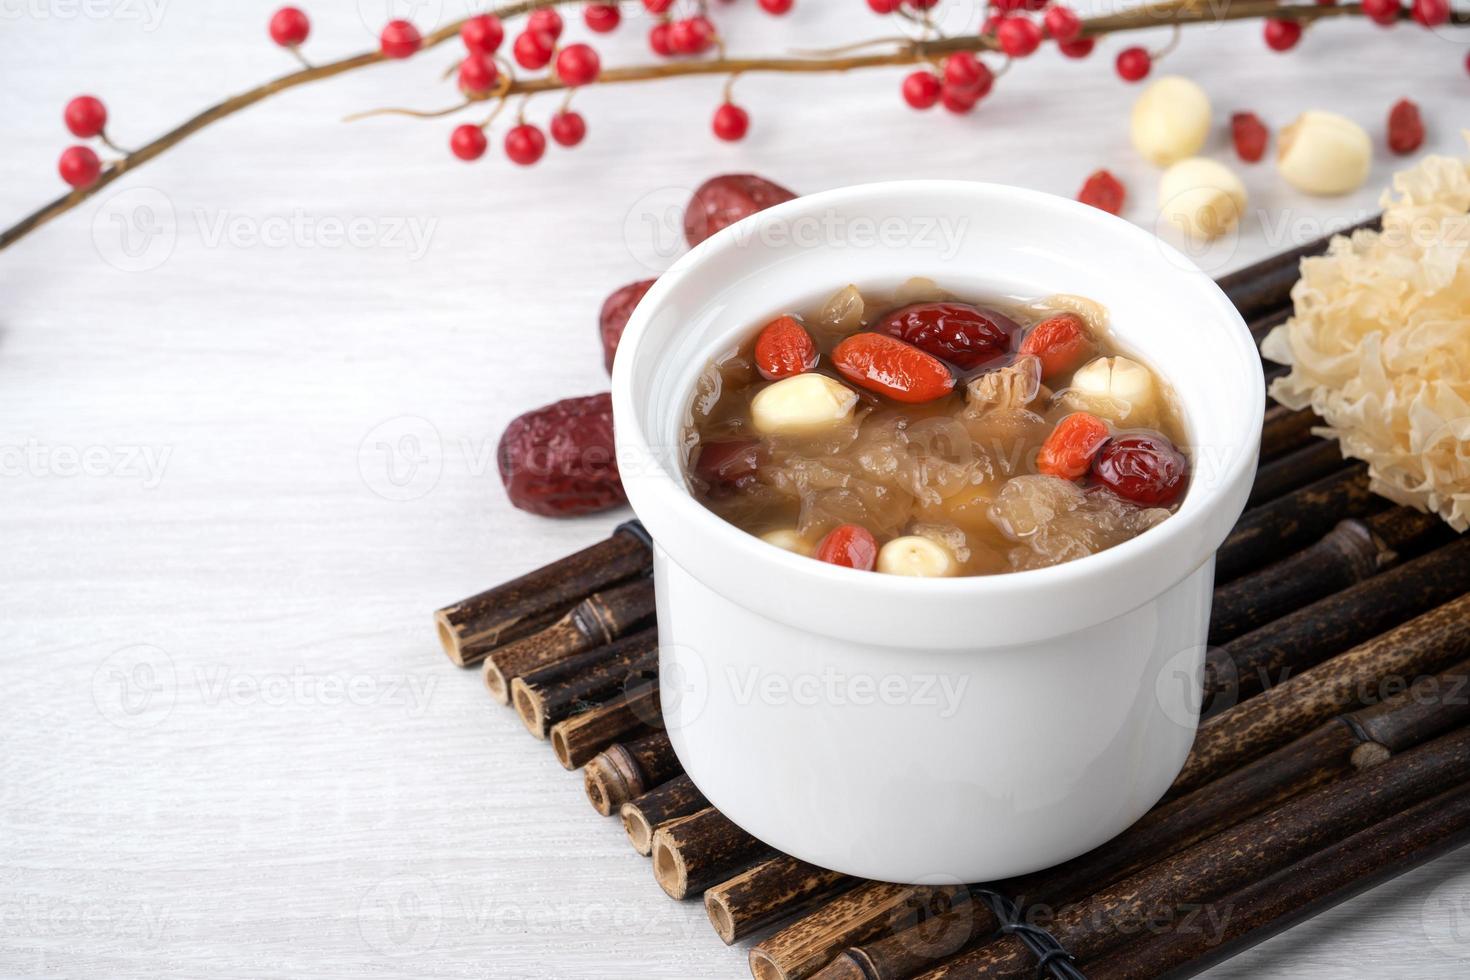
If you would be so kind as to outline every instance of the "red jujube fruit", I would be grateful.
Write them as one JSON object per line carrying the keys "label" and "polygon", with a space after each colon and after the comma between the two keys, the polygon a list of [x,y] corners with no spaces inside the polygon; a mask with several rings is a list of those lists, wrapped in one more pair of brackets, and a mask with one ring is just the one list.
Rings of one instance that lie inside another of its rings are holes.
{"label": "red jujube fruit", "polygon": [[509,424],[498,446],[499,473],[514,507],[545,516],[571,516],[604,510],[627,502],[620,481],[613,439],[611,396],[607,393],[561,400],[517,417]]}
{"label": "red jujube fruit", "polygon": [[933,302],[907,306],[888,315],[872,329],[896,337],[963,370],[971,370],[1010,351],[1012,337],[1019,327],[1014,321],[1001,314],[966,304],[949,302]]}

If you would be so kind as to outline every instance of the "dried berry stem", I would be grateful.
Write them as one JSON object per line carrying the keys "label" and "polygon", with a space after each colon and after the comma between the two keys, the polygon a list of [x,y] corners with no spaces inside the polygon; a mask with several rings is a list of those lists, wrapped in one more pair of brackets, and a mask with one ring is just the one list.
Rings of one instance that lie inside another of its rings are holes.
{"label": "dried berry stem", "polygon": [[[730,75],[748,72],[806,73],[844,71],[925,63],[939,55],[960,51],[986,51],[998,48],[993,35],[922,40],[893,39],[894,50],[870,54],[819,58],[799,57],[727,57],[605,69],[594,84],[613,84],[702,75]],[[299,70],[218,103],[106,167],[95,182],[56,199],[0,233],[0,251],[48,221],[68,211],[124,175],[208,125],[285,90],[388,60],[375,51]],[[1343,16],[1364,16],[1361,3],[1330,6],[1281,5],[1275,0],[1245,0],[1219,7],[1197,0],[1161,0],[1115,14],[1084,19],[1080,36],[1089,37],[1149,28],[1269,17],[1304,21]],[[567,88],[554,74],[531,79],[517,79],[504,89],[484,98],[498,98]],[[516,0],[492,11],[502,19],[519,15],[539,6],[568,3],[573,0]],[[432,47],[455,37],[464,20],[457,20],[424,36],[423,47]],[[436,117],[464,107],[443,110],[385,109],[357,115],[401,114]],[[1470,25],[1470,12],[1452,11],[1450,24]],[[1409,8],[1402,9],[1400,18],[1409,19]]]}

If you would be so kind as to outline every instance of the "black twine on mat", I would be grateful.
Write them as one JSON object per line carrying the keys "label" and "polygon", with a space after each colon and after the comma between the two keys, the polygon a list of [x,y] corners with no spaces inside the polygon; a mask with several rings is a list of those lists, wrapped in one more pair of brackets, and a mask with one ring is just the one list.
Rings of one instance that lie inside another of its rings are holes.
{"label": "black twine on mat", "polygon": [[1019,908],[1013,900],[1000,892],[979,888],[969,888],[970,894],[986,903],[1000,922],[999,934],[1003,936],[1016,936],[1038,959],[1036,974],[1037,979],[1049,977],[1059,980],[1087,980],[1075,964],[1074,957],[1047,930],[1024,921]]}
{"label": "black twine on mat", "polygon": [[614,534],[626,532],[639,540],[652,550],[653,546],[653,539],[641,521],[634,519],[618,525],[614,530]]}

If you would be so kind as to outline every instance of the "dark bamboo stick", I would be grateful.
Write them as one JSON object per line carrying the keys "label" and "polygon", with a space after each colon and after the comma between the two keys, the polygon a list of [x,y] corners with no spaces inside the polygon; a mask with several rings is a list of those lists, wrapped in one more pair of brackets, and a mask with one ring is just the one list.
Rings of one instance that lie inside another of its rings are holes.
{"label": "dark bamboo stick", "polygon": [[1357,463],[1341,471],[1245,513],[1220,548],[1216,560],[1216,583],[1223,583],[1286,555],[1318,539],[1342,519],[1365,516],[1388,507],[1388,501],[1370,492],[1366,464]]}
{"label": "dark bamboo stick", "polygon": [[706,889],[704,898],[707,914],[716,932],[727,946],[773,923],[800,913],[829,898],[856,885],[859,879],[815,866],[783,854],[778,854],[738,875]]}
{"label": "dark bamboo stick", "polygon": [[1420,677],[1406,690],[1379,703],[1358,709],[1343,717],[1345,722],[1371,742],[1391,752],[1397,752],[1439,735],[1450,729],[1470,722],[1470,660],[1463,660],[1437,675]]}
{"label": "dark bamboo stick", "polygon": [[1438,671],[1470,654],[1470,594],[1465,594],[1280,684],[1204,723],[1172,791],[1177,792],[1194,788],[1256,758],[1353,705],[1380,700],[1384,682],[1398,680],[1400,689],[1409,685],[1408,678]]}
{"label": "dark bamboo stick", "polygon": [[633,691],[615,696],[609,701],[563,719],[550,728],[550,739],[554,753],[564,769],[575,770],[618,740],[648,733],[653,728],[662,727],[662,722],[657,682],[652,682]]}
{"label": "dark bamboo stick", "polygon": [[868,881],[843,894],[752,947],[748,956],[754,980],[801,980],[817,972],[843,948],[859,944],[876,935],[899,930],[923,915],[944,915],[954,904],[956,896],[964,894],[961,887],[912,886]]}
{"label": "dark bamboo stick", "polygon": [[1327,477],[1348,465],[1336,440],[1319,439],[1308,442],[1300,448],[1261,465],[1258,470],[1247,505],[1253,507],[1266,503],[1292,491]]}
{"label": "dark bamboo stick", "polygon": [[657,666],[657,630],[649,628],[611,643],[542,667],[512,681],[512,703],[528,731],[538,738],[547,739],[552,725],[568,717],[576,710],[600,703],[620,694],[632,693],[655,682]]}
{"label": "dark bamboo stick", "polygon": [[1311,429],[1322,424],[1322,420],[1310,409],[1293,410],[1281,405],[1273,405],[1266,410],[1263,421],[1260,459],[1264,461],[1274,460],[1307,445],[1314,439]]}
{"label": "dark bamboo stick", "polygon": [[677,900],[683,900],[731,876],[752,863],[773,855],[771,848],[744,831],[713,807],[706,808],[666,823],[655,831],[653,836],[652,863],[655,879],[666,894]]}
{"label": "dark bamboo stick", "polygon": [[989,905],[966,896],[947,912],[911,925],[891,934],[845,950],[812,976],[811,980],[903,980],[917,975],[968,947],[981,938],[993,936],[1000,925]]}
{"label": "dark bamboo stick", "polygon": [[1206,715],[1212,716],[1326,658],[1373,637],[1470,590],[1470,538],[1458,540],[1273,621],[1207,652],[1205,660]]}
{"label": "dark bamboo stick", "polygon": [[681,774],[620,805],[619,814],[628,837],[637,852],[646,856],[652,853],[653,833],[663,824],[702,809],[710,804],[686,774]]}
{"label": "dark bamboo stick", "polygon": [[1215,590],[1210,622],[1209,643],[1216,647],[1304,606],[1370,577],[1391,563],[1396,555],[1374,536],[1362,520],[1351,519],[1340,522],[1319,541],[1300,551],[1255,572],[1239,577]]}
{"label": "dark bamboo stick", "polygon": [[[1045,927],[1063,946],[1082,962],[1103,956],[1150,923],[1169,922],[1180,906],[1210,901],[1273,874],[1322,849],[1470,778],[1470,729],[1461,729],[1345,779],[1329,784],[1235,826],[1059,911]],[[1016,980],[1035,974],[1035,958],[1017,938],[1008,937],[966,952],[922,976],[928,980],[981,977]]]}
{"label": "dark bamboo stick", "polygon": [[650,789],[683,773],[666,732],[656,732],[626,743],[616,743],[594,757],[584,768],[584,785],[589,801],[597,812],[609,817],[625,803],[641,795]]}
{"label": "dark bamboo stick", "polygon": [[510,701],[510,681],[531,671],[574,655],[610,643],[631,631],[647,626],[653,619],[654,595],[652,578],[642,577],[589,596],[544,629],[491,651],[484,659],[483,676],[487,689],[494,698],[504,704]]}
{"label": "dark bamboo stick", "polygon": [[1215,647],[1367,578],[1416,553],[1424,543],[1448,538],[1448,527],[1436,516],[1404,507],[1399,507],[1363,518],[1342,521],[1321,540],[1294,554],[1215,589],[1208,642]]}
{"label": "dark bamboo stick", "polygon": [[[1333,236],[1329,234],[1288,251],[1276,254],[1221,278],[1217,283],[1248,322],[1290,305],[1290,291],[1300,277],[1300,262],[1302,258],[1325,253]],[[1334,234],[1349,234],[1358,229],[1380,227],[1381,217],[1375,217]]]}
{"label": "dark bamboo stick", "polygon": [[1252,883],[1211,904],[1224,912],[1212,917],[1220,924],[1217,932],[1202,928],[1176,929],[1152,933],[1085,966],[1084,971],[1089,980],[1151,980],[1165,976],[1177,980],[1190,977],[1360,893],[1470,842],[1470,783],[1424,801],[1321,850],[1266,879]]}
{"label": "dark bamboo stick", "polygon": [[491,650],[544,628],[589,595],[646,572],[651,564],[651,551],[640,534],[641,526],[624,525],[602,542],[501,585],[436,611],[435,619],[441,643],[448,657],[459,666],[470,666],[482,660]]}

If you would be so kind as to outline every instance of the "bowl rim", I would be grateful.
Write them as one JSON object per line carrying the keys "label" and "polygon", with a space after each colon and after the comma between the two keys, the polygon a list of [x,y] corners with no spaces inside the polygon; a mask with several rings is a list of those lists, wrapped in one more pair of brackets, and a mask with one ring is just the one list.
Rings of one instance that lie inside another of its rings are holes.
{"label": "bowl rim", "polygon": [[[716,255],[752,247],[743,231],[753,222],[789,221],[811,210],[854,207],[869,198],[942,193],[985,201],[999,198],[1095,225],[1123,241],[1156,250],[1182,274],[1196,274],[1207,301],[1217,307],[1222,326],[1229,324],[1231,340],[1241,354],[1258,360],[1259,352],[1244,320],[1212,278],[1173,246],[1135,224],[1090,206],[1044,192],[990,182],[943,179],[910,179],[850,185],[798,197],[744,218],[699,243],[662,273],[634,310],[620,341],[611,380],[618,457],[656,461],[650,466],[633,468],[637,476],[626,481],[630,501],[657,541],[678,562],[682,542],[661,539],[657,529],[674,521],[687,522],[718,547],[816,588],[838,587],[852,594],[854,601],[959,600],[968,598],[1002,602],[1037,592],[1080,588],[1090,581],[1118,574],[1154,553],[1185,546],[1191,535],[1199,539],[1189,550],[1196,555],[1171,581],[1175,584],[1212,557],[1228,530],[1201,536],[1217,510],[1235,496],[1242,508],[1256,462],[1265,405],[1264,374],[1258,373],[1241,381],[1248,403],[1229,432],[1240,449],[1206,487],[1193,480],[1178,511],[1164,522],[1112,548],[1054,566],[986,575],[928,578],[875,574],[820,562],[771,545],[709,511],[690,494],[668,458],[652,449],[632,379],[651,320],[668,295]],[[1117,616],[1147,602],[1167,588],[1169,583],[1113,612]]]}

